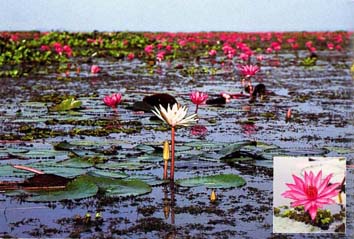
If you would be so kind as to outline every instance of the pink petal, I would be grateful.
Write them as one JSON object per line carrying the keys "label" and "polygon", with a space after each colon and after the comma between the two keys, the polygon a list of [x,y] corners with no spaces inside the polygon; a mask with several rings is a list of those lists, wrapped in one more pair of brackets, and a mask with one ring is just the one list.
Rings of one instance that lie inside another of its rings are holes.
{"label": "pink petal", "polygon": [[305,182],[300,178],[294,175],[292,175],[292,176],[294,180],[296,185],[304,191],[306,187],[305,186]]}
{"label": "pink petal", "polygon": [[292,206],[294,207],[304,205],[310,204],[311,206],[311,201],[307,200],[309,199],[305,199],[303,200],[297,200],[291,203]]}
{"label": "pink petal", "polygon": [[319,193],[323,191],[325,187],[326,188],[327,187],[330,180],[333,175],[334,174],[330,174],[322,181],[321,182],[321,183],[318,189],[318,191]]}
{"label": "pink petal", "polygon": [[317,206],[312,206],[314,207],[310,207],[310,209],[308,211],[310,215],[312,220],[315,220],[317,213],[317,208],[318,210]]}
{"label": "pink petal", "polygon": [[303,189],[298,187],[297,185],[291,184],[286,184],[291,190],[295,191],[304,195],[305,195],[305,193]]}
{"label": "pink petal", "polygon": [[314,185],[312,186],[314,186],[318,189],[321,183],[322,175],[322,171],[321,169],[315,178],[314,181]]}
{"label": "pink petal", "polygon": [[307,199],[307,195],[303,194],[305,193],[300,192],[300,193],[296,191],[292,190],[290,190],[285,192],[281,195],[288,198],[291,197],[293,199],[298,199],[300,200]]}
{"label": "pink petal", "polygon": [[329,194],[335,191],[338,193],[339,190],[337,190],[338,186],[340,186],[340,183],[337,183],[333,184],[329,186],[325,187],[322,189],[320,190],[322,191],[318,190],[318,193],[319,197],[323,197],[324,195]]}
{"label": "pink petal", "polygon": [[321,205],[328,204],[335,204],[335,201],[332,199],[328,198],[324,198],[322,199],[318,199],[315,201],[319,204],[323,204]]}

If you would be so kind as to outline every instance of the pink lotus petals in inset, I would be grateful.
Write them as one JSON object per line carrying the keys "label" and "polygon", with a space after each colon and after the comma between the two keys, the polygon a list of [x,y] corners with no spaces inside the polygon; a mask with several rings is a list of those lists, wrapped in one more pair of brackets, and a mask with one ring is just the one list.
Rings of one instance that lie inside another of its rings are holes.
{"label": "pink lotus petals in inset", "polygon": [[108,106],[114,109],[115,111],[118,105],[121,101],[122,99],[122,95],[119,93],[113,93],[113,94],[105,96],[103,99],[104,103]]}
{"label": "pink lotus petals in inset", "polygon": [[254,65],[241,65],[243,66],[239,66],[239,68],[241,75],[242,75],[247,78],[248,78],[255,75],[256,73],[260,71],[260,68],[258,66]]}
{"label": "pink lotus petals in inset", "polygon": [[100,67],[96,65],[92,65],[91,68],[91,70],[90,70],[92,74],[96,74],[100,72],[101,70],[101,68]]}
{"label": "pink lotus petals in inset", "polygon": [[196,109],[195,113],[197,113],[198,109],[198,106],[204,104],[205,104],[205,103],[208,98],[208,94],[207,94],[203,92],[199,92],[195,91],[197,92],[193,92],[190,94],[190,98],[192,102],[192,103],[196,105]]}
{"label": "pink lotus petals in inset", "polygon": [[315,220],[317,213],[318,208],[322,208],[326,204],[333,204],[336,202],[331,198],[337,196],[339,192],[338,187],[340,183],[329,184],[333,174],[330,174],[323,179],[322,176],[322,170],[320,170],[316,176],[311,170],[308,174],[305,170],[304,175],[304,180],[292,174],[295,184],[286,184],[290,189],[281,194],[283,197],[288,198],[294,200],[291,204],[292,207],[303,206],[305,210],[310,214],[312,220]]}

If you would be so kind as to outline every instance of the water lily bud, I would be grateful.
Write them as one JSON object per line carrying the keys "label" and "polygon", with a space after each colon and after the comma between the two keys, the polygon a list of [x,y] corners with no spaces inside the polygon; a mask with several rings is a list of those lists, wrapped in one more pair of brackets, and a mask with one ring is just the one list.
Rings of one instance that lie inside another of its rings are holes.
{"label": "water lily bud", "polygon": [[168,141],[164,141],[163,148],[163,159],[166,161],[169,159],[170,155],[169,142]]}
{"label": "water lily bud", "polygon": [[169,218],[170,210],[170,206],[169,205],[165,205],[163,208],[164,215],[165,219],[168,219]]}
{"label": "water lily bud", "polygon": [[338,194],[338,198],[339,204],[342,204],[343,202],[342,196],[340,191]]}
{"label": "water lily bud", "polygon": [[217,196],[214,190],[213,189],[210,196],[210,200],[212,203],[216,201],[217,200]]}
{"label": "water lily bud", "polygon": [[291,108],[288,108],[288,110],[286,114],[286,120],[290,120],[292,116],[292,112]]}

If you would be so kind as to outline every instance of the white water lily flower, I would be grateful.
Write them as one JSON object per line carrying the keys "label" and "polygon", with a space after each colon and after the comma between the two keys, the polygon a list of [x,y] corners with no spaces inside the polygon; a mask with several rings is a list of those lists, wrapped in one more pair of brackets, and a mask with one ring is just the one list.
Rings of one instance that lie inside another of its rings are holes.
{"label": "white water lily flower", "polygon": [[197,117],[196,113],[191,115],[186,117],[186,116],[188,109],[186,106],[182,106],[176,103],[172,107],[171,109],[170,105],[168,105],[166,110],[162,105],[159,105],[159,108],[155,107],[155,108],[156,109],[151,111],[159,118],[168,124],[172,127],[179,126],[188,126],[189,124],[197,121]]}

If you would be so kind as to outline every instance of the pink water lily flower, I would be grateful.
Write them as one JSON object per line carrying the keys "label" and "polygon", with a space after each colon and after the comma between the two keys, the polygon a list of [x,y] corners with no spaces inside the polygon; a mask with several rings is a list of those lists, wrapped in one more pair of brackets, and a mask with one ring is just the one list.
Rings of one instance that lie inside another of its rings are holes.
{"label": "pink water lily flower", "polygon": [[209,56],[213,57],[217,55],[217,51],[214,49],[213,49],[208,52]]}
{"label": "pink water lily flower", "polygon": [[92,65],[91,68],[91,72],[92,74],[96,74],[100,72],[101,70],[101,68],[100,67],[96,65]]}
{"label": "pink water lily flower", "polygon": [[122,99],[122,95],[119,93],[113,93],[113,94],[105,96],[103,99],[104,103],[108,106],[114,109],[116,109],[118,104],[120,103]]}
{"label": "pink water lily flower", "polygon": [[292,207],[303,206],[305,210],[310,214],[312,220],[315,220],[317,213],[318,208],[322,208],[323,205],[328,204],[332,204],[336,202],[331,198],[338,195],[339,192],[338,187],[341,183],[335,183],[328,185],[333,175],[334,174],[330,174],[323,179],[322,178],[322,170],[315,176],[311,170],[308,174],[305,170],[304,175],[304,180],[292,174],[295,184],[286,184],[290,189],[281,194],[283,197],[288,198],[294,200],[291,204]]}
{"label": "pink water lily flower", "polygon": [[258,66],[254,65],[243,65],[239,67],[240,73],[245,77],[250,77],[255,75],[260,69]]}
{"label": "pink water lily flower", "polygon": [[135,54],[131,52],[127,55],[128,60],[131,61],[135,58]]}
{"label": "pink water lily flower", "polygon": [[207,94],[203,92],[199,92],[195,91],[197,92],[193,92],[190,94],[190,98],[192,102],[192,103],[196,104],[196,109],[195,113],[197,113],[198,109],[198,106],[202,104],[206,104],[205,103],[208,97],[208,94]]}

